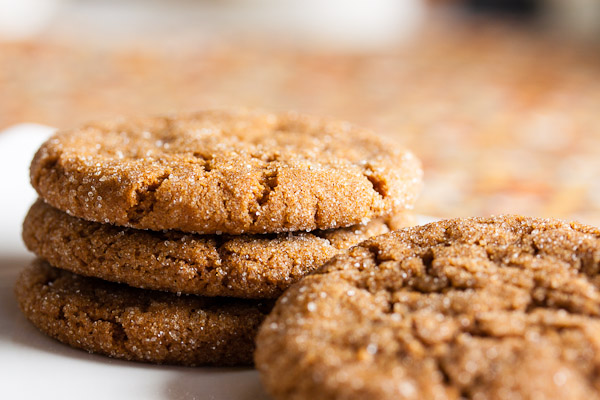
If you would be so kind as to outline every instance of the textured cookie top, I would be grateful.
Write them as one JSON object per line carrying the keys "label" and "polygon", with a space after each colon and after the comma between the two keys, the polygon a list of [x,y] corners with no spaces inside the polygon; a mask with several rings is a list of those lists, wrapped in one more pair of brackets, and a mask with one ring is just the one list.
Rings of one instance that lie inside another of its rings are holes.
{"label": "textured cookie top", "polygon": [[146,362],[191,365],[209,364],[216,365],[251,364],[254,347],[254,338],[259,325],[272,306],[270,301],[254,301],[225,298],[210,298],[195,296],[179,296],[169,293],[137,289],[92,278],[83,277],[51,266],[39,259],[21,273],[16,285],[16,295],[22,311],[41,331],[71,346],[117,358]]}
{"label": "textured cookie top", "polygon": [[364,399],[598,399],[600,391],[600,231],[595,228],[549,220],[506,216],[487,219],[450,220],[402,230],[369,240],[349,250],[349,254],[336,256],[315,273],[290,288],[279,300],[259,332],[255,360],[268,390],[278,399]]}
{"label": "textured cookie top", "polygon": [[42,198],[59,209],[88,220],[154,230],[172,229],[201,233],[262,233],[322,229],[348,226],[413,205],[421,182],[420,163],[410,152],[391,149],[372,133],[343,122],[325,120],[294,114],[270,114],[242,111],[211,111],[170,117],[121,120],[87,125],[75,130],[59,132],[42,145],[31,164],[31,182]]}
{"label": "textured cookie top", "polygon": [[160,232],[134,229],[93,222],[70,216],[38,200],[31,208],[23,224],[23,239],[28,248],[54,266],[84,275],[127,284],[137,287],[214,296],[228,296],[248,298],[276,298],[290,285],[317,268],[334,255],[364,240],[408,224],[410,215],[398,215],[389,219],[378,218],[365,224],[325,231],[236,236],[187,234],[175,231]]}

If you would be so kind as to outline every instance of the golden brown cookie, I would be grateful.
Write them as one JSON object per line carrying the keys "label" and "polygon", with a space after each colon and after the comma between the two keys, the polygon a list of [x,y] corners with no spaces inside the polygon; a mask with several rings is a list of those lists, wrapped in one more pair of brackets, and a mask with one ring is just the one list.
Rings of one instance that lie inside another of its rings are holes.
{"label": "golden brown cookie", "polygon": [[600,397],[600,231],[595,228],[557,221],[510,216],[450,220],[402,230],[369,240],[332,259],[320,269],[286,291],[259,330],[255,360],[266,388],[277,399],[596,399]]}
{"label": "golden brown cookie", "polygon": [[269,301],[255,301],[224,298],[210,298],[194,296],[178,296],[174,294],[137,289],[92,278],[83,277],[52,267],[42,260],[37,259],[33,265],[22,272],[16,284],[16,295],[21,309],[27,318],[39,329],[46,334],[73,347],[122,359],[146,362],[188,365],[240,365],[251,364],[254,347],[254,338],[259,324],[272,307]]}
{"label": "golden brown cookie", "polygon": [[276,298],[290,285],[320,266],[332,256],[370,237],[382,234],[412,222],[410,214],[397,215],[387,220],[379,218],[366,224],[326,231],[239,236],[187,234],[175,231],[159,232],[126,228],[86,221],[66,214],[38,200],[31,208],[23,224],[23,239],[28,248],[54,266],[80,274],[128,284],[135,287],[212,296],[228,296],[246,298]]}
{"label": "golden brown cookie", "polygon": [[42,145],[31,164],[31,182],[42,198],[59,209],[88,220],[153,230],[173,229],[199,233],[265,233],[345,227],[412,206],[421,185],[420,162],[408,151],[395,150],[378,139],[375,134],[342,122],[313,118],[292,113],[272,114],[244,111],[208,111],[191,114],[141,119],[125,119],[87,125],[75,130],[59,132]]}

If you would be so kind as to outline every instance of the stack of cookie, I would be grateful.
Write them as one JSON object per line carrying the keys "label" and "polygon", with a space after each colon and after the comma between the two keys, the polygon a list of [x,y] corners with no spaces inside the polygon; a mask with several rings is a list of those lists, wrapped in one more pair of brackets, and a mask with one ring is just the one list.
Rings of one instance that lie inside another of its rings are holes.
{"label": "stack of cookie", "polygon": [[16,292],[23,313],[43,332],[74,347],[119,358],[159,363],[231,365],[251,363],[256,331],[277,297],[288,287],[334,255],[370,237],[406,225],[421,182],[420,164],[411,153],[386,146],[372,134],[343,122],[323,120],[290,113],[277,115],[243,111],[220,112],[112,121],[57,133],[40,148],[31,165],[31,181],[41,198],[32,207],[24,223],[23,237],[28,248],[41,257],[20,275]]}

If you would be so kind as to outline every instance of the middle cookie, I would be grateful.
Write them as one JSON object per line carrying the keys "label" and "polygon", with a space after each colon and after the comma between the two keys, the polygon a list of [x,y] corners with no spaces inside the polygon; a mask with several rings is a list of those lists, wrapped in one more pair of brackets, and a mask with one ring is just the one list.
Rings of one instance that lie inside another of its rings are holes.
{"label": "middle cookie", "polygon": [[388,219],[377,219],[365,224],[336,230],[260,235],[244,235],[236,236],[187,234],[175,231],[160,232],[140,230],[86,221],[66,214],[38,200],[29,211],[23,226],[23,239],[28,248],[54,266],[84,275],[127,284],[136,287],[209,296],[228,296],[244,298],[276,298],[290,285],[318,267],[334,255],[369,238],[411,224],[411,215],[400,214]]}

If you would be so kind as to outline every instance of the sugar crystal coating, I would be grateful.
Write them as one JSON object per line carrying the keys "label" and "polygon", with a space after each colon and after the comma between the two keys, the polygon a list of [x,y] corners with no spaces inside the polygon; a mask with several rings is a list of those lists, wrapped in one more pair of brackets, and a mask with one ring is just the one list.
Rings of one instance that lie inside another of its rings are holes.
{"label": "sugar crystal coating", "polygon": [[369,240],[332,259],[320,269],[289,289],[280,299],[259,330],[255,360],[268,391],[277,399],[548,399],[599,399],[600,394],[600,231],[596,228],[558,221],[511,216],[450,220],[398,231]]}

